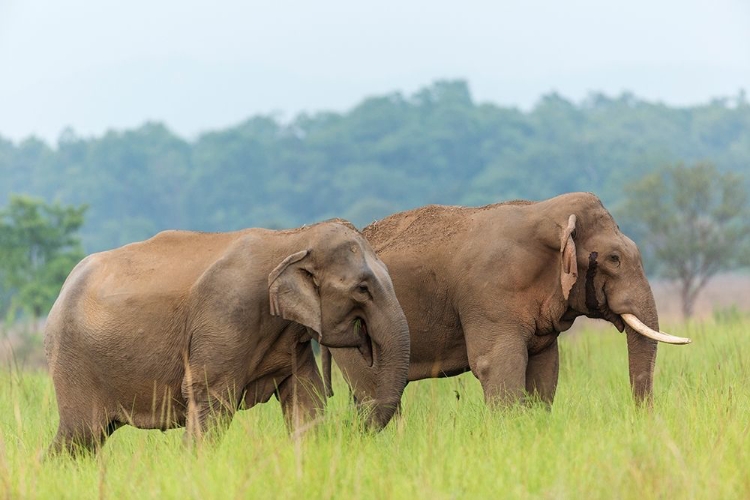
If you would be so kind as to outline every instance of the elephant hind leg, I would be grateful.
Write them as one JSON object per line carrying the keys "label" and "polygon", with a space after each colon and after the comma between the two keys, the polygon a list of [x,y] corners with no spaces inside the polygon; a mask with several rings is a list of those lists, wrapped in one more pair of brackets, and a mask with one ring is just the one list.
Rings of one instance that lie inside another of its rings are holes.
{"label": "elephant hind leg", "polygon": [[[53,375],[59,413],[59,422],[57,432],[48,450],[48,455],[68,454],[73,455],[92,453],[98,451],[104,443],[107,437],[118,428],[120,424],[116,420],[115,416],[108,411],[109,406],[99,390],[91,390],[96,384],[85,374],[75,373],[62,377]],[[74,379],[76,384],[71,383]]]}
{"label": "elephant hind leg", "polygon": [[553,402],[557,386],[559,370],[559,352],[557,338],[552,344],[540,352],[529,356],[526,372],[526,389],[529,394],[539,398],[543,402],[550,406]]}
{"label": "elephant hind leg", "polygon": [[94,411],[88,418],[84,414],[72,415],[67,412],[61,411],[58,429],[54,439],[48,450],[48,456],[67,454],[74,456],[96,452],[101,449],[107,437],[123,424],[105,417],[104,412]]}

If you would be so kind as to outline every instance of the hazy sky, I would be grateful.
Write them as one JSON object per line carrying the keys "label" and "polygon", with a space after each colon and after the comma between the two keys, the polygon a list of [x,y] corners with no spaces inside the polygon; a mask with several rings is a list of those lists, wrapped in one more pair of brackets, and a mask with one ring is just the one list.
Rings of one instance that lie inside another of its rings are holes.
{"label": "hazy sky", "polygon": [[750,0],[608,0],[428,1],[299,1],[73,0],[0,0],[0,136],[17,140],[35,134],[54,143],[64,126],[72,126],[80,135],[100,135],[109,128],[131,128],[151,119],[161,121],[188,139],[203,131],[235,124],[254,114],[273,113],[286,120],[302,111],[347,110],[366,96],[398,91],[409,94],[441,77],[468,79],[476,100],[529,108],[543,94],[553,90],[578,101],[594,90],[616,95],[628,89],[640,97],[675,104],[707,102],[711,97],[736,95],[741,87],[750,92]]}

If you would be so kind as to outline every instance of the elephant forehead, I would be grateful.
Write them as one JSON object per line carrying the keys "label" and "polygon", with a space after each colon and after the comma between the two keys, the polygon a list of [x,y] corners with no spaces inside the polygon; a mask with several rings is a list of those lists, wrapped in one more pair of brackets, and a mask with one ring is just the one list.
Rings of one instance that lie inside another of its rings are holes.
{"label": "elephant forehead", "polygon": [[345,242],[335,246],[328,251],[328,259],[323,260],[327,260],[329,265],[334,267],[338,265],[347,268],[357,269],[363,267],[365,263],[364,252],[360,245],[352,242]]}
{"label": "elephant forehead", "polygon": [[621,232],[617,231],[610,234],[600,234],[590,242],[588,246],[589,251],[595,251],[602,255],[612,252],[618,252],[626,259],[638,259],[640,253],[636,244],[629,238]]}

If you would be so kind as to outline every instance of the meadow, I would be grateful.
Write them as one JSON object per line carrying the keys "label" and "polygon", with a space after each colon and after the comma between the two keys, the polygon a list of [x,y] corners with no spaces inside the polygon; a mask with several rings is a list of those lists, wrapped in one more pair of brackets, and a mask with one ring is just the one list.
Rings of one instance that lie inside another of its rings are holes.
{"label": "meadow", "polygon": [[339,376],[323,423],[297,440],[288,436],[277,401],[239,412],[222,440],[189,450],[183,443],[183,430],[146,431],[125,427],[112,436],[97,456],[41,460],[57,426],[57,411],[51,382],[46,373],[7,368],[0,372],[0,493],[3,498],[355,498],[359,499],[548,498],[700,498],[750,498],[750,318],[733,316],[692,323],[665,325],[672,334],[693,338],[691,346],[660,346],[655,377],[655,402],[652,410],[636,409],[629,391],[625,337],[614,329],[590,327],[561,337],[561,374],[553,410],[535,406],[492,412],[485,408],[479,383],[470,373],[454,378],[410,383],[403,398],[403,413],[379,434],[365,433],[348,399],[348,391]]}

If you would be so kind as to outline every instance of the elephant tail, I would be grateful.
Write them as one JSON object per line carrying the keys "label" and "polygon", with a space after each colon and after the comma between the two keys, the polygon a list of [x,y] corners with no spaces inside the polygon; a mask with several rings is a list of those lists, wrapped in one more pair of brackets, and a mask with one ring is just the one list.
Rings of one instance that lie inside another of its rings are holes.
{"label": "elephant tail", "polygon": [[320,346],[321,352],[322,367],[323,375],[323,379],[324,393],[326,398],[331,398],[334,394],[332,389],[331,360],[331,353],[329,348],[322,345]]}

